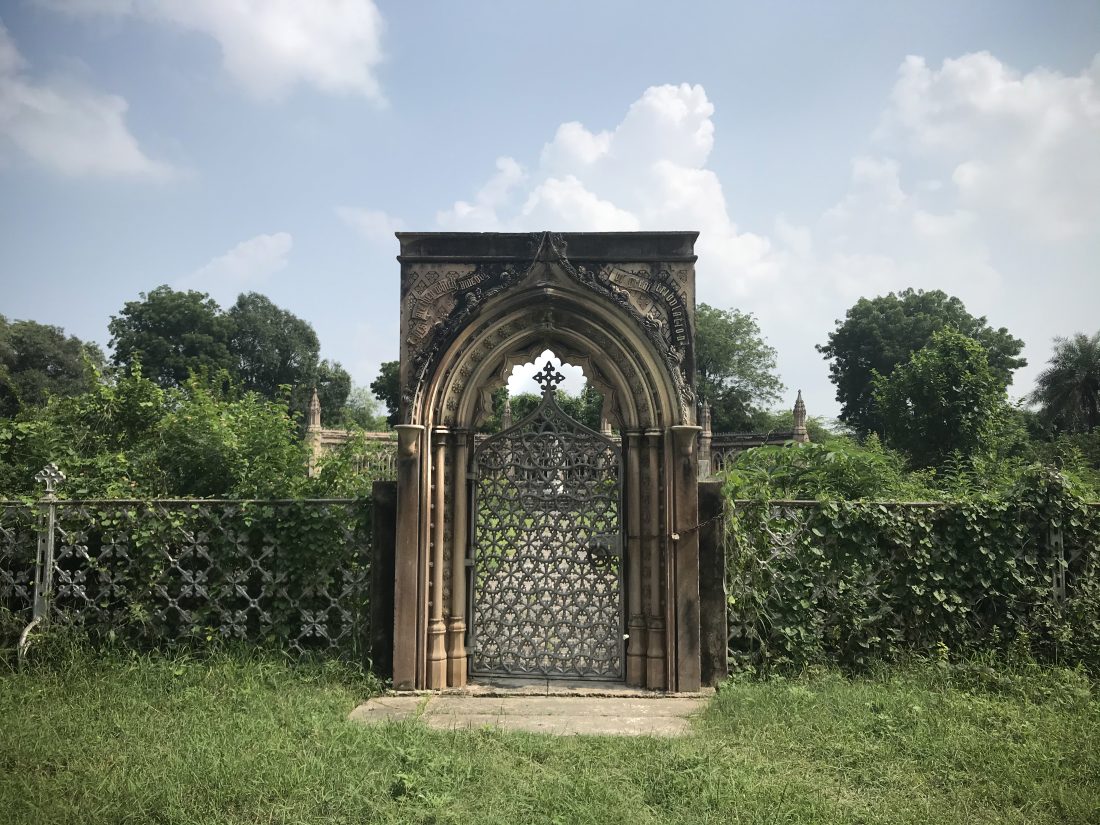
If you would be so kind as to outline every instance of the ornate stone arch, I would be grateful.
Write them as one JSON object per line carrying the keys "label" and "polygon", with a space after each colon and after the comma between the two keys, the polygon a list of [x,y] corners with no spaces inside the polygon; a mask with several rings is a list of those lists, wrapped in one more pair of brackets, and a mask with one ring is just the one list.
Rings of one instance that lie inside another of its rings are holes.
{"label": "ornate stone arch", "polygon": [[622,435],[627,497],[628,631],[627,682],[659,688],[696,689],[699,683],[697,539],[683,529],[696,519],[694,356],[694,232],[543,234],[397,233],[401,244],[401,405],[394,680],[398,686],[439,687],[465,684],[465,538],[468,528],[466,479],[474,431],[488,413],[491,393],[505,382],[512,368],[548,348],[579,368],[605,398],[605,414]]}

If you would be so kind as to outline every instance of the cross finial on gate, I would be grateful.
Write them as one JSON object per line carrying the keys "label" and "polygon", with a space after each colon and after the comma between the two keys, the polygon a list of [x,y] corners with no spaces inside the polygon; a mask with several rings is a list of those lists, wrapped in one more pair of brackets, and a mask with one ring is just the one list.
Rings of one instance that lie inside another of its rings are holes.
{"label": "cross finial on gate", "polygon": [[534,380],[539,384],[542,389],[544,396],[548,395],[554,392],[558,384],[565,380],[565,376],[558,372],[548,360],[543,369],[534,375]]}
{"label": "cross finial on gate", "polygon": [[47,496],[51,496],[55,493],[57,485],[65,481],[66,477],[52,461],[38,473],[34,477],[37,482],[45,484]]}

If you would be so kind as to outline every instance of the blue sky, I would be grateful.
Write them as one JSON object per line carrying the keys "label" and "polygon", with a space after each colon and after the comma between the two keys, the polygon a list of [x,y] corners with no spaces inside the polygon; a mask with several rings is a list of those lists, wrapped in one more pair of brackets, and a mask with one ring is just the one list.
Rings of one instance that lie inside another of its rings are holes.
{"label": "blue sky", "polygon": [[814,350],[856,298],[908,287],[943,288],[1026,341],[1031,366],[1018,373],[1012,394],[1024,394],[1049,355],[1051,337],[1100,327],[1100,3],[735,3],[551,2],[375,3],[363,0],[0,0],[0,313],[62,326],[75,335],[107,344],[107,321],[126,302],[162,283],[208,291],[226,307],[242,289],[262,292],[315,325],[325,356],[341,361],[361,385],[397,353],[398,275],[394,229],[518,230],[699,229],[699,300],[754,312],[778,356],[790,403],[800,387],[812,413],[836,413],[826,362]]}

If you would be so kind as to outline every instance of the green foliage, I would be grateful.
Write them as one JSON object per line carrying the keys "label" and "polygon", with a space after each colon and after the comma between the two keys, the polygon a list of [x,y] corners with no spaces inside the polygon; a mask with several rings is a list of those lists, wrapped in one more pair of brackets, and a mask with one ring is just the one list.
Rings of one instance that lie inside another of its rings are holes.
{"label": "green foliage", "polygon": [[139,362],[145,375],[164,388],[183,387],[191,375],[216,375],[223,372],[232,379],[232,384],[272,400],[282,400],[288,386],[291,413],[304,418],[314,386],[318,391],[324,423],[339,423],[351,386],[350,375],[337,363],[319,359],[319,340],[311,325],[256,292],[241,294],[227,313],[204,293],[175,291],[162,285],[136,301],[127,302],[118,316],[113,316],[109,328],[112,335],[113,363],[129,370]]}
{"label": "green foliage", "polygon": [[[561,410],[569,416],[595,431],[600,431],[603,398],[599,391],[586,384],[578,395],[572,395],[560,389],[555,389],[555,400]],[[542,400],[540,395],[529,393],[522,393],[510,398],[513,424],[517,423],[532,413]],[[507,387],[502,387],[493,394],[493,412],[480,429],[486,433],[499,432],[505,400],[509,398]]]}
{"label": "green foliage", "polygon": [[378,377],[369,385],[373,394],[385,404],[388,412],[387,422],[392,426],[399,424],[400,408],[400,362],[395,360],[381,363]]}
{"label": "green foliage", "polygon": [[[764,502],[737,503],[729,522],[727,566],[732,643],[731,656],[742,666],[768,670],[838,662],[854,668],[911,654],[932,655],[945,650],[954,655],[993,650],[1018,650],[1041,661],[1080,664],[1100,674],[1100,508],[1089,506],[1063,475],[1034,466],[1008,496],[929,506],[905,506],[869,501],[827,501],[799,507],[773,507]],[[1068,597],[1059,601],[1052,587],[1052,572],[1065,569]],[[1064,564],[1047,543],[1052,531],[1061,532],[1065,546]]]}
{"label": "green foliage", "polygon": [[[767,411],[761,410],[755,412],[751,418],[751,431],[758,433],[789,432],[794,430],[794,417],[793,410],[781,410]],[[843,427],[838,428],[835,422],[829,422],[818,416],[809,416],[806,421],[807,432],[812,443],[825,443],[844,436]]]}
{"label": "green foliage", "polygon": [[884,448],[873,435],[863,447],[847,437],[836,437],[824,443],[815,443],[757,447],[741,453],[732,467],[726,469],[727,493],[734,498],[771,499],[909,499],[927,499],[932,493],[928,474],[907,474],[903,456]]}
{"label": "green foliage", "polygon": [[828,335],[828,343],[816,347],[830,362],[830,378],[837,388],[837,399],[841,404],[840,419],[854,428],[860,435],[880,431],[881,421],[873,404],[874,374],[889,376],[896,366],[905,362],[929,342],[936,331],[950,327],[979,342],[987,350],[990,369],[1004,387],[1011,384],[1013,370],[1026,365],[1026,360],[1018,357],[1024,345],[1004,328],[992,329],[984,317],[976,318],[969,314],[961,301],[938,290],[927,291],[908,289],[871,299],[862,298],[849,309],[843,322],[838,321],[836,330]]}
{"label": "green foliage", "polygon": [[215,301],[204,293],[193,291],[176,291],[163,284],[148,293],[141,293],[140,300],[127,302],[117,316],[112,316],[108,326],[111,335],[112,363],[129,371],[136,362],[141,364],[145,375],[163,388],[182,386],[192,373],[215,373],[221,370],[232,370],[234,363],[228,345],[233,326]]}
{"label": "green foliage", "polygon": [[696,389],[698,396],[712,405],[713,430],[717,432],[743,431],[751,428],[752,417],[755,411],[777,400],[785,388],[776,374],[776,350],[764,342],[758,323],[751,313],[743,313],[738,310],[721,310],[702,303],[697,306],[695,350],[696,360]]}
{"label": "green foliage", "polygon": [[98,380],[89,392],[66,398],[55,397],[44,407],[22,413],[11,421],[0,421],[0,496],[38,495],[39,489],[32,478],[46,464],[53,461],[69,476],[62,493],[70,498],[206,496],[254,497],[298,495],[307,489],[305,448],[285,403],[269,401],[253,393],[226,392],[194,377],[178,388],[163,388],[143,376],[140,364],[135,363],[129,373]]}
{"label": "green foliage", "polygon": [[280,308],[266,297],[257,292],[242,293],[227,314],[230,329],[228,347],[234,361],[232,371],[243,389],[254,391],[270,398],[278,396],[281,386],[303,387],[309,392],[310,379],[319,359],[319,340],[311,325],[286,310]]}
{"label": "green foliage", "polygon": [[[96,647],[119,645],[131,650],[207,649],[231,640],[293,655],[317,654],[365,662],[364,639],[369,638],[368,581],[372,510],[370,496],[347,502],[305,500],[217,502],[109,501],[57,506],[58,536],[79,536],[81,552],[59,563],[84,589],[54,586],[50,624],[56,627],[72,626]],[[168,604],[175,596],[183,613]],[[324,627],[333,643],[316,631]]]}
{"label": "green foliage", "polygon": [[24,320],[9,321],[0,314],[0,416],[11,417],[24,407],[43,405],[51,395],[73,395],[87,390],[92,383],[94,370],[103,365],[104,355],[96,344],[82,341],[74,336],[66,336],[61,328]]}
{"label": "green foliage", "polygon": [[980,343],[948,327],[933,333],[928,343],[887,375],[876,375],[873,384],[878,417],[887,444],[904,452],[917,467],[941,466],[954,451],[970,457],[988,449],[1004,418],[1007,402],[1003,381],[990,367],[986,351]]}
{"label": "green foliage", "polygon": [[354,428],[349,439],[324,453],[318,462],[317,474],[311,481],[312,488],[324,491],[325,495],[341,497],[363,497],[370,496],[374,480],[393,480],[396,457],[396,441],[367,438],[364,432]]}
{"label": "green foliage", "polygon": [[381,413],[379,400],[366,387],[356,387],[351,390],[344,407],[340,422],[346,426],[352,426],[360,428],[368,432],[379,432],[388,429],[387,418]]}
{"label": "green foliage", "polygon": [[1041,418],[1048,426],[1063,432],[1093,432],[1100,427],[1100,331],[1091,336],[1079,333],[1069,338],[1056,338],[1054,352],[1046,369],[1038,376],[1036,389],[1031,397],[1032,402],[1041,406]]}

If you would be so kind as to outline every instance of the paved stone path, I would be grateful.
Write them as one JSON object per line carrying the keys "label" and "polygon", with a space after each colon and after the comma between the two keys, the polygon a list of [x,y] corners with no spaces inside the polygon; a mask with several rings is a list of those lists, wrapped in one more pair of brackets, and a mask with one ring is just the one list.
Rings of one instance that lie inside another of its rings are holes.
{"label": "paved stone path", "polygon": [[708,698],[667,696],[639,697],[516,695],[501,696],[481,695],[412,694],[375,697],[353,711],[349,718],[354,721],[367,724],[415,719],[433,729],[447,730],[489,727],[561,735],[629,735],[678,736],[690,731],[690,717],[702,711]]}

